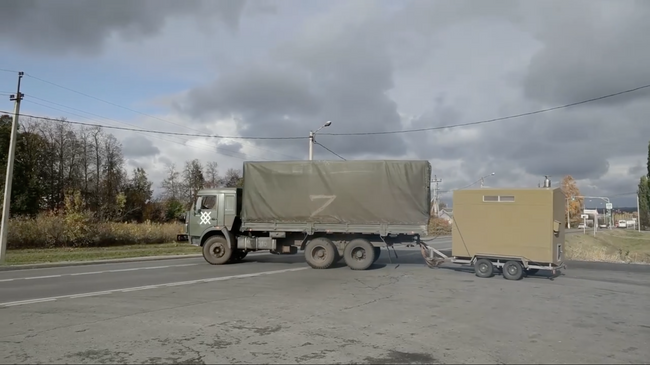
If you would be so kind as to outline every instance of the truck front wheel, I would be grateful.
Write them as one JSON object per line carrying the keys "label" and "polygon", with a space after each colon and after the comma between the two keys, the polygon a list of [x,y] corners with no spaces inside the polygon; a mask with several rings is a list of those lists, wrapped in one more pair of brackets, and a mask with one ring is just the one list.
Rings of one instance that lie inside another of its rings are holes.
{"label": "truck front wheel", "polygon": [[208,238],[204,244],[202,250],[204,259],[209,263],[213,265],[221,265],[227,263],[231,258],[233,254],[233,250],[229,246],[227,241],[225,237],[221,236],[213,236]]}

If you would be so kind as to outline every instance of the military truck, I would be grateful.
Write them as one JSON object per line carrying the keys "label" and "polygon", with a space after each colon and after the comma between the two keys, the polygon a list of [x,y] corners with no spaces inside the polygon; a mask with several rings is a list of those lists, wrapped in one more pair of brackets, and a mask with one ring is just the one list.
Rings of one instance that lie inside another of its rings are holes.
{"label": "military truck", "polygon": [[[517,281],[527,275],[532,275],[541,270],[550,270],[555,274],[556,269],[564,266],[565,216],[566,198],[559,188],[550,188],[550,181],[547,186],[540,188],[512,188],[508,189],[488,188],[457,190],[453,192],[452,256],[448,257],[435,249],[429,247],[429,264],[433,261],[436,266],[447,260],[457,264],[469,264],[474,266],[475,275],[482,278],[492,277],[496,272],[501,272],[504,278]],[[435,253],[443,259],[436,260]]]}
{"label": "military truck", "polygon": [[343,258],[349,269],[365,270],[379,258],[382,246],[418,242],[421,236],[426,234],[429,221],[431,166],[428,161],[360,160],[354,161],[296,161],[244,162],[243,167],[243,188],[202,189],[192,209],[185,214],[185,234],[177,238],[202,247],[203,256],[209,264],[220,265],[241,260],[251,251],[269,251],[274,254],[295,254],[300,250],[304,251],[306,261],[313,269],[326,269]]}

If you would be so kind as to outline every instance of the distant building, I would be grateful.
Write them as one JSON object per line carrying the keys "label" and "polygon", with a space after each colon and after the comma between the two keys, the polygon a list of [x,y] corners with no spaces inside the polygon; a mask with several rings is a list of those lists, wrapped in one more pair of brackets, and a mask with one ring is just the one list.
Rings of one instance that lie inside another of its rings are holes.
{"label": "distant building", "polygon": [[438,214],[438,218],[444,219],[450,223],[454,222],[453,221],[453,210],[451,209],[445,208],[441,210],[440,210]]}

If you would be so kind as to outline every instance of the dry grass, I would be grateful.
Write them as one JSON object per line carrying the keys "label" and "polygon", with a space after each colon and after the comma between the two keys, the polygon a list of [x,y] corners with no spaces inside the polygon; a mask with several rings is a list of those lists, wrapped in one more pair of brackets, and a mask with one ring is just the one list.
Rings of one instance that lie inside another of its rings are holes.
{"label": "dry grass", "polygon": [[566,258],[570,260],[610,262],[643,263],[650,263],[650,232],[637,232],[632,230],[620,229],[612,230],[599,230],[594,237],[592,232],[571,234],[566,236]]}
{"label": "dry grass", "polygon": [[32,249],[11,250],[7,251],[6,264],[11,265],[43,263],[85,261],[107,259],[114,259],[174,255],[179,255],[200,254],[202,249],[187,243],[168,243],[164,244],[139,244],[114,247],[70,248]]}
{"label": "dry grass", "polygon": [[100,247],[135,244],[156,244],[174,242],[176,234],[182,232],[182,224],[169,224],[147,223],[140,224],[107,222],[96,223],[82,214],[59,215],[55,214],[43,214],[35,219],[23,218],[10,219],[8,237],[8,249],[29,249],[83,247]]}
{"label": "dry grass", "polygon": [[439,218],[431,218],[429,224],[428,229],[428,233],[430,236],[449,235],[451,234],[452,228],[451,224],[447,220]]}

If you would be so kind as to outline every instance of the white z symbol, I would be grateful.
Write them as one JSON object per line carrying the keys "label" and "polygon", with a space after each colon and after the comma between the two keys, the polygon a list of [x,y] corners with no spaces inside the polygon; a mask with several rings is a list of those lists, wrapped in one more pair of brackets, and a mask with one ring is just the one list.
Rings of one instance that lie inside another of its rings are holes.
{"label": "white z symbol", "polygon": [[211,211],[202,211],[201,214],[200,220],[200,224],[208,224],[210,223],[211,215]]}
{"label": "white z symbol", "polygon": [[311,217],[321,212],[328,206],[336,199],[336,195],[310,195],[310,199],[313,201],[317,199],[327,199],[327,201],[319,208],[313,212],[310,216]]}

